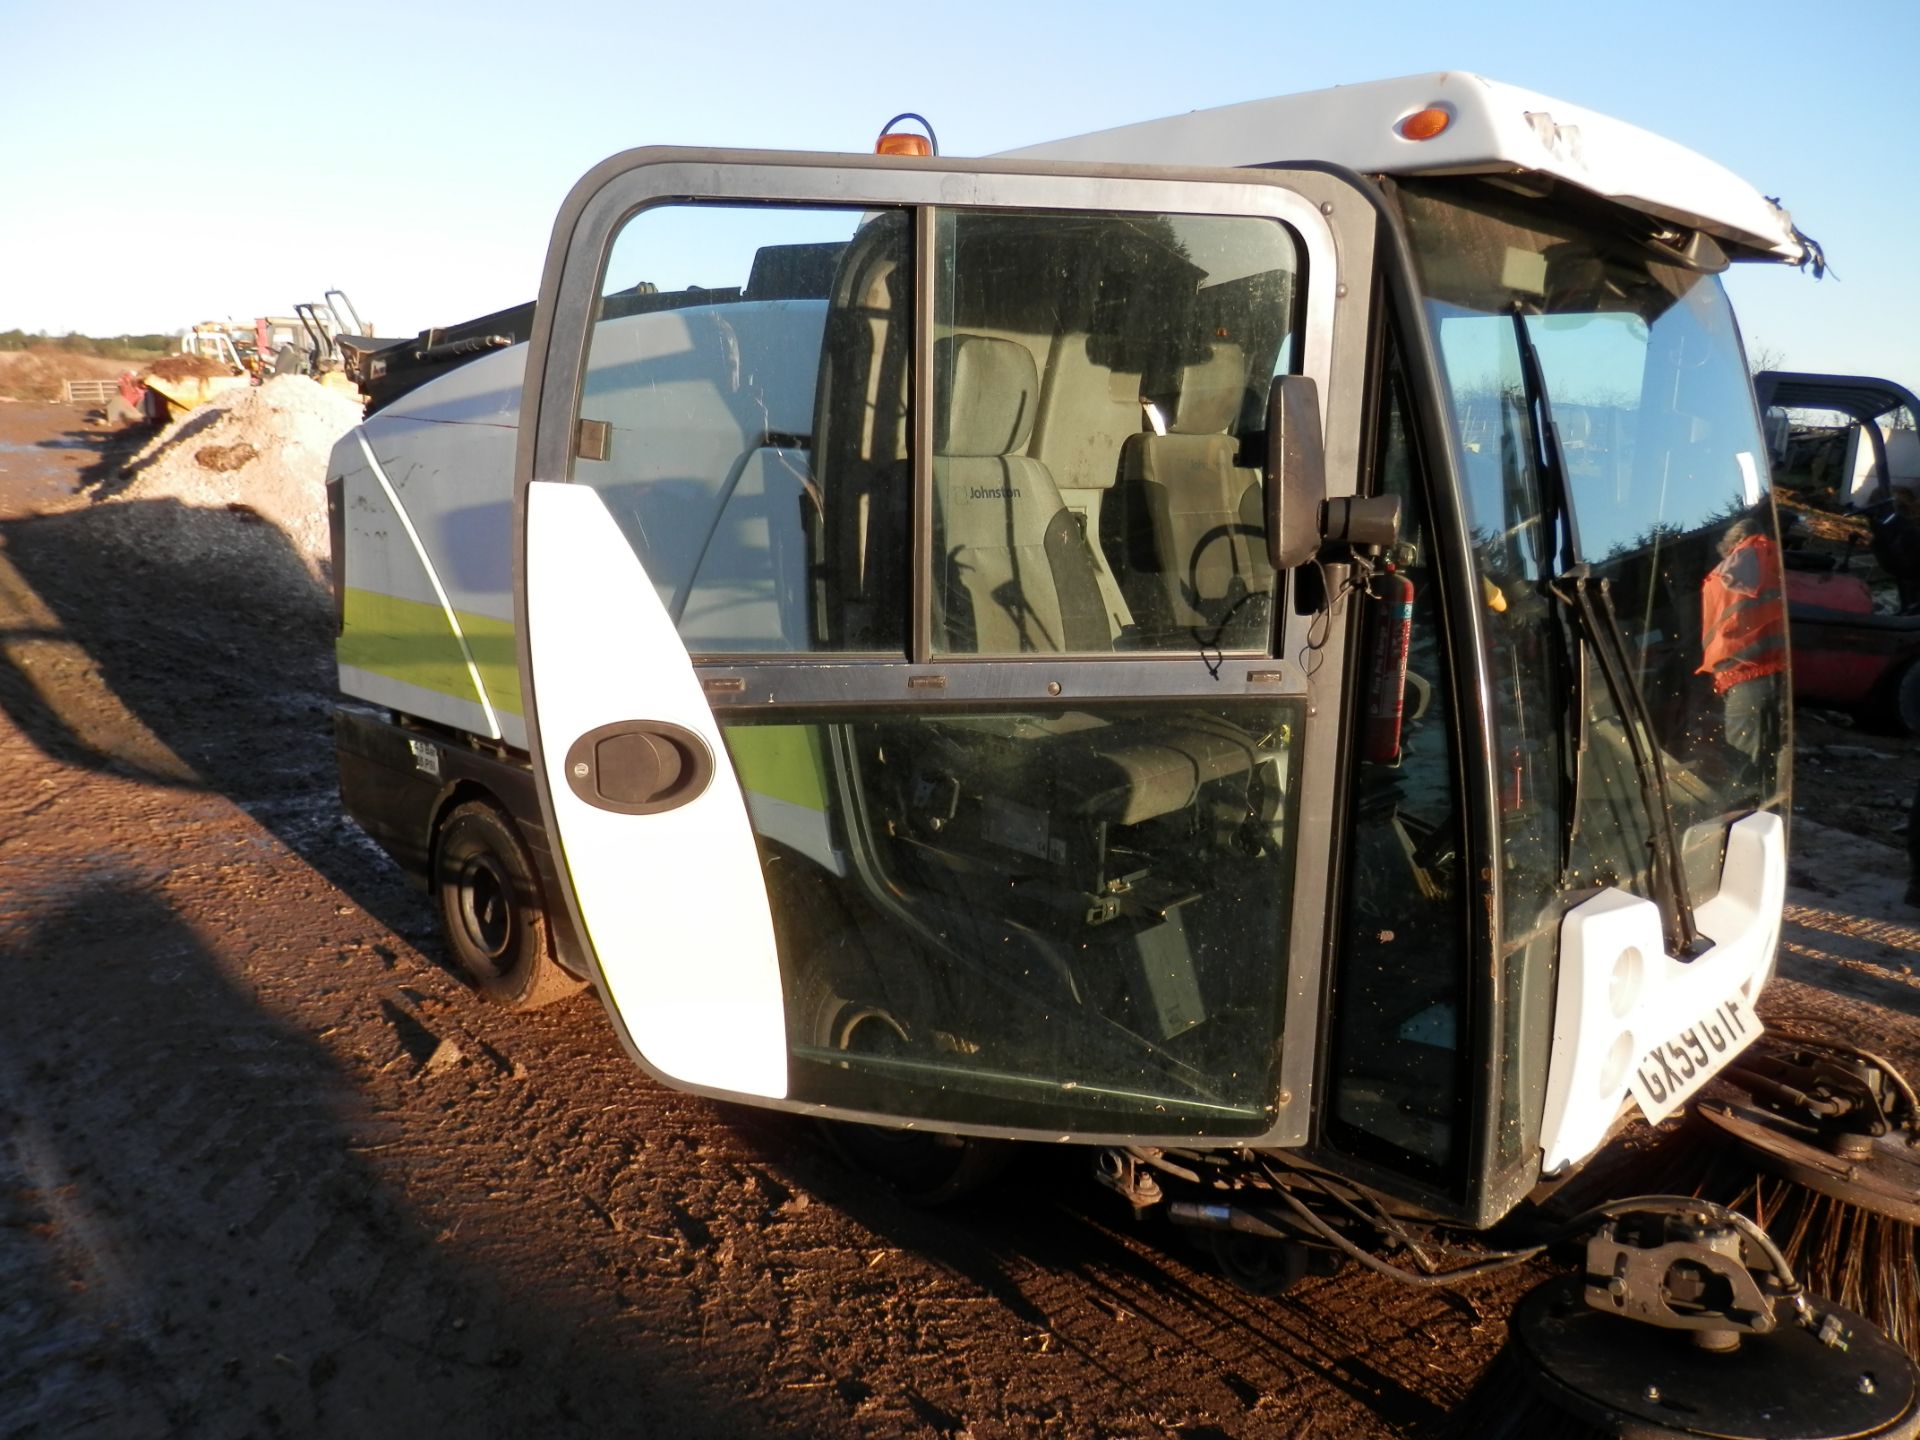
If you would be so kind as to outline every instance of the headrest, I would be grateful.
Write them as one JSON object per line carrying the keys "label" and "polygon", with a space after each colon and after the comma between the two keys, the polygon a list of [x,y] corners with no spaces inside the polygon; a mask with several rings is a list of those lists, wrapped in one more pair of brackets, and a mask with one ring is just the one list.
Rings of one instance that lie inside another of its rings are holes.
{"label": "headrest", "polygon": [[1039,379],[1031,352],[1018,342],[972,334],[953,334],[937,341],[934,348],[935,391],[934,444],[936,454],[948,456],[1005,456],[1023,450],[1031,434]]}
{"label": "headrest", "polygon": [[1182,367],[1170,425],[1171,434],[1217,434],[1225,432],[1240,415],[1247,376],[1244,350],[1237,344],[1215,342],[1211,359]]}

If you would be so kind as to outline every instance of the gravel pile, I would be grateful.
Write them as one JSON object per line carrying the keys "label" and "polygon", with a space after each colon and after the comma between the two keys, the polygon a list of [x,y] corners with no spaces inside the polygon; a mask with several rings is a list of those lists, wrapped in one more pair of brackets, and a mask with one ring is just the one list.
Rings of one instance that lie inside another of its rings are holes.
{"label": "gravel pile", "polygon": [[117,501],[175,501],[191,510],[221,512],[220,523],[177,527],[177,534],[155,536],[160,543],[216,552],[204,558],[242,562],[265,546],[278,547],[283,535],[316,584],[323,584],[330,551],[324,489],[329,456],[334,444],[362,418],[358,400],[300,375],[270,377],[263,385],[225,391],[154,436],[123,467],[124,482],[110,497]]}

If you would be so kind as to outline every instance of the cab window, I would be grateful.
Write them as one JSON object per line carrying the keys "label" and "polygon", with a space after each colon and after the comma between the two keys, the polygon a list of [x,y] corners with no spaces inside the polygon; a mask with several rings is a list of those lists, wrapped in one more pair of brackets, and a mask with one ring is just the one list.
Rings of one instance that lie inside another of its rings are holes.
{"label": "cab window", "polygon": [[[607,499],[694,656],[810,652],[905,655],[915,556],[926,581],[925,649],[935,655],[978,656],[1265,650],[1275,578],[1265,559],[1259,452],[1269,382],[1293,364],[1297,260],[1292,233],[1273,221],[1242,217],[984,212],[843,211],[779,206],[665,205],[641,212],[621,230],[608,261],[579,415],[600,428],[573,475]],[[929,495],[913,496],[914,384],[913,233],[921,223],[934,228]]]}
{"label": "cab window", "polygon": [[[581,420],[601,428],[576,462],[574,480],[597,489],[622,527],[690,650],[698,655],[839,651],[903,653],[905,645],[904,571],[874,567],[906,546],[906,376],[911,343],[908,216],[793,207],[685,205],[644,210],[622,229],[609,256],[580,405]],[[816,436],[817,386],[822,377],[838,402],[832,434]],[[838,485],[830,497],[819,484],[816,441],[829,447]]]}
{"label": "cab window", "polygon": [[976,655],[1265,648],[1274,578],[1264,554],[1260,473],[1247,438],[1262,426],[1271,377],[1289,364],[1295,260],[1289,232],[1271,222],[1217,217],[943,212],[938,223],[933,402],[934,652]]}
{"label": "cab window", "polygon": [[[1433,542],[1404,383],[1395,366],[1389,372],[1376,464],[1378,492],[1401,498],[1401,542],[1391,556],[1392,574],[1376,578],[1365,606],[1347,886],[1334,997],[1331,1131],[1337,1146],[1424,1174],[1442,1175],[1457,1152],[1463,1081],[1460,1062],[1467,947],[1462,927],[1461,835],[1446,643],[1441,621]],[[1390,683],[1405,655],[1406,683],[1403,691]]]}

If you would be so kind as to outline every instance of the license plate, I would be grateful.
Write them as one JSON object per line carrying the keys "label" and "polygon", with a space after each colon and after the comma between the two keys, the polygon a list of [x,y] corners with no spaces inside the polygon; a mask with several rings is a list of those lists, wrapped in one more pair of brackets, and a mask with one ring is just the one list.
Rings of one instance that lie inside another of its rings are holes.
{"label": "license plate", "polygon": [[1761,1034],[1762,1025],[1745,998],[1735,995],[1712,1008],[1709,1012],[1641,1056],[1630,1079],[1632,1092],[1650,1122],[1657,1123],[1671,1115]]}

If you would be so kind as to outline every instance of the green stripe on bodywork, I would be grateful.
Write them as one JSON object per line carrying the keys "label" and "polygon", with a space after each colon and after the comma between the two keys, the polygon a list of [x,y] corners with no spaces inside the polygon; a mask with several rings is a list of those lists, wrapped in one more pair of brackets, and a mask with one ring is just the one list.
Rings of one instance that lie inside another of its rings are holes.
{"label": "green stripe on bodywork", "polygon": [[[339,663],[471,703],[477,699],[458,639],[441,606],[349,587],[345,593],[345,625],[335,645]],[[723,731],[742,788],[823,815],[830,807],[822,727],[814,725],[729,723]],[[488,697],[497,712],[522,715],[514,627],[509,621],[462,611],[456,613]]]}
{"label": "green stripe on bodywork", "polygon": [[521,715],[523,711],[519,679],[516,631],[512,621],[456,610],[456,615],[490,702],[497,712]]}
{"label": "green stripe on bodywork", "polygon": [[[345,590],[344,627],[335,645],[339,663],[470,702],[478,700],[461,646],[444,609],[437,604],[408,600],[350,587]],[[490,702],[497,712],[522,714],[514,627],[510,621],[468,612],[455,612]]]}
{"label": "green stripe on bodywork", "polygon": [[822,735],[824,727],[813,725],[728,723],[722,729],[742,789],[781,800],[807,810],[823,813],[829,808]]}

